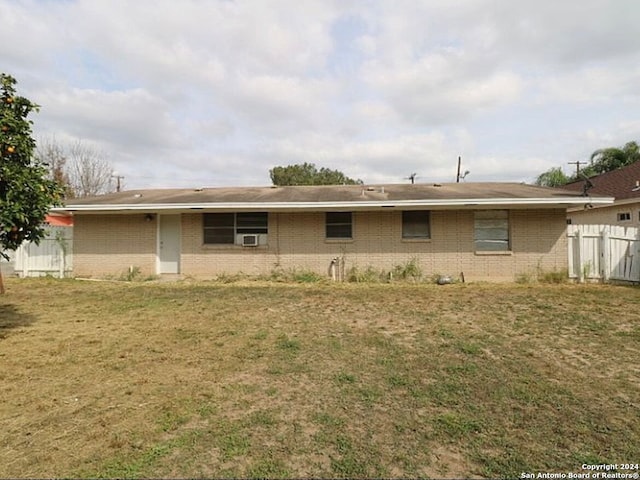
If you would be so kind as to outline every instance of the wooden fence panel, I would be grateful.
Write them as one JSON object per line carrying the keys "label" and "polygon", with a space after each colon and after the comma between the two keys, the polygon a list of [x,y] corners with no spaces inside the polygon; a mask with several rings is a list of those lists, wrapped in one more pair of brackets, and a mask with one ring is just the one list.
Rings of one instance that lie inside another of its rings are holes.
{"label": "wooden fence panel", "polygon": [[569,225],[567,231],[569,276],[580,281],[591,280],[619,280],[633,282],[640,282],[640,237],[638,228],[609,225]]}
{"label": "wooden fence panel", "polygon": [[73,248],[72,227],[47,227],[47,236],[41,240],[39,245],[32,243],[26,243],[22,245],[15,251],[14,258],[14,272],[21,277],[51,275],[59,277],[64,277],[72,271],[72,252]]}

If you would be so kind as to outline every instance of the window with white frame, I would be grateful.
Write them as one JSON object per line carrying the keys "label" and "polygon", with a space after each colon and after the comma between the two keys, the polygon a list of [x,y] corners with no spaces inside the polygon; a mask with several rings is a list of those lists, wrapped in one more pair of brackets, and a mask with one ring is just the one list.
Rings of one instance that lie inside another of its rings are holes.
{"label": "window with white frame", "polygon": [[352,239],[352,212],[326,212],[325,223],[325,233],[326,239]]}
{"label": "window with white frame", "polygon": [[621,212],[617,214],[617,220],[620,222],[626,221],[630,221],[631,219],[631,213],[629,212]]}
{"label": "window with white frame", "polygon": [[474,242],[476,251],[510,251],[509,221],[509,212],[506,210],[485,210],[475,212],[474,225]]}
{"label": "window with white frame", "polygon": [[237,235],[246,234],[268,234],[268,213],[264,212],[242,212],[240,213],[209,213],[203,214],[203,230],[204,244],[235,244]]}
{"label": "window with white frame", "polygon": [[414,211],[402,211],[402,239],[430,239],[430,211],[422,210],[418,210]]}

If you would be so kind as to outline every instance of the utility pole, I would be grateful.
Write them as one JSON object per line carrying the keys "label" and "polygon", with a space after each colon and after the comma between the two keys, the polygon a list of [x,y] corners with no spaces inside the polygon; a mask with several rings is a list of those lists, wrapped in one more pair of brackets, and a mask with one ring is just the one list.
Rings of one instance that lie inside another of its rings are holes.
{"label": "utility pole", "polygon": [[115,173],[111,175],[111,177],[116,179],[116,192],[120,192],[121,190],[121,179],[122,181],[125,177],[121,175],[118,175]]}
{"label": "utility pole", "polygon": [[580,165],[585,165],[589,162],[583,162],[578,161],[574,162],[568,162],[568,164],[575,165],[576,165],[576,177],[579,177],[580,171]]}
{"label": "utility pole", "polygon": [[456,179],[456,183],[460,183],[461,178],[463,181],[466,177],[470,172],[471,171],[467,170],[463,173],[461,175],[461,156],[459,156],[458,159],[457,174]]}

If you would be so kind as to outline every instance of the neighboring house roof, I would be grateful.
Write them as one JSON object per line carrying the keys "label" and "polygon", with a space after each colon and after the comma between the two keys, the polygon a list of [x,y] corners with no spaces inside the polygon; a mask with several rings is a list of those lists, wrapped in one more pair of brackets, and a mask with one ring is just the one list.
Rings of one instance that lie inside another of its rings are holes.
{"label": "neighboring house roof", "polygon": [[[593,187],[588,190],[589,195],[603,195],[615,197],[616,201],[636,198],[640,200],[640,160],[627,166],[589,178]],[[585,180],[580,180],[566,185],[562,188],[582,192],[585,184]]]}
{"label": "neighboring house roof", "polygon": [[48,214],[45,218],[45,223],[51,226],[69,227],[73,226],[73,217],[69,215],[52,214]]}
{"label": "neighboring house roof", "polygon": [[610,204],[614,199],[603,197],[585,197],[579,192],[515,183],[445,183],[441,184],[412,184],[258,187],[134,190],[93,197],[70,200],[65,207],[53,209],[53,211],[84,213],[99,213],[137,211],[141,212],[207,210],[248,210],[279,211],[314,210],[319,211],[342,210],[371,210],[397,207],[405,209],[493,208],[564,207],[590,204]]}

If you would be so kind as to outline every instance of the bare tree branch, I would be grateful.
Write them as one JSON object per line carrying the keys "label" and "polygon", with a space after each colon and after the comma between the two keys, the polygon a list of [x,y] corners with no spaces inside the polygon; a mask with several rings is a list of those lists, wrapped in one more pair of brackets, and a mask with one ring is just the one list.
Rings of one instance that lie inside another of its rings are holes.
{"label": "bare tree branch", "polygon": [[107,159],[104,153],[89,145],[84,144],[80,139],[70,145],[63,145],[56,141],[55,136],[39,140],[36,156],[37,160],[48,167],[50,174],[50,178],[56,181],[65,188],[65,194],[66,198],[93,196],[113,192],[115,188],[112,165]]}
{"label": "bare tree branch", "polygon": [[65,197],[74,197],[73,192],[71,187],[66,165],[67,161],[67,157],[61,144],[56,141],[55,136],[43,138],[38,140],[35,154],[35,158],[37,162],[47,167],[49,171],[49,178],[57,182],[65,190]]}
{"label": "bare tree branch", "polygon": [[106,159],[103,153],[90,146],[83,144],[80,140],[69,147],[69,171],[71,184],[76,196],[81,197],[92,196],[107,193],[113,190],[112,181],[112,166]]}

